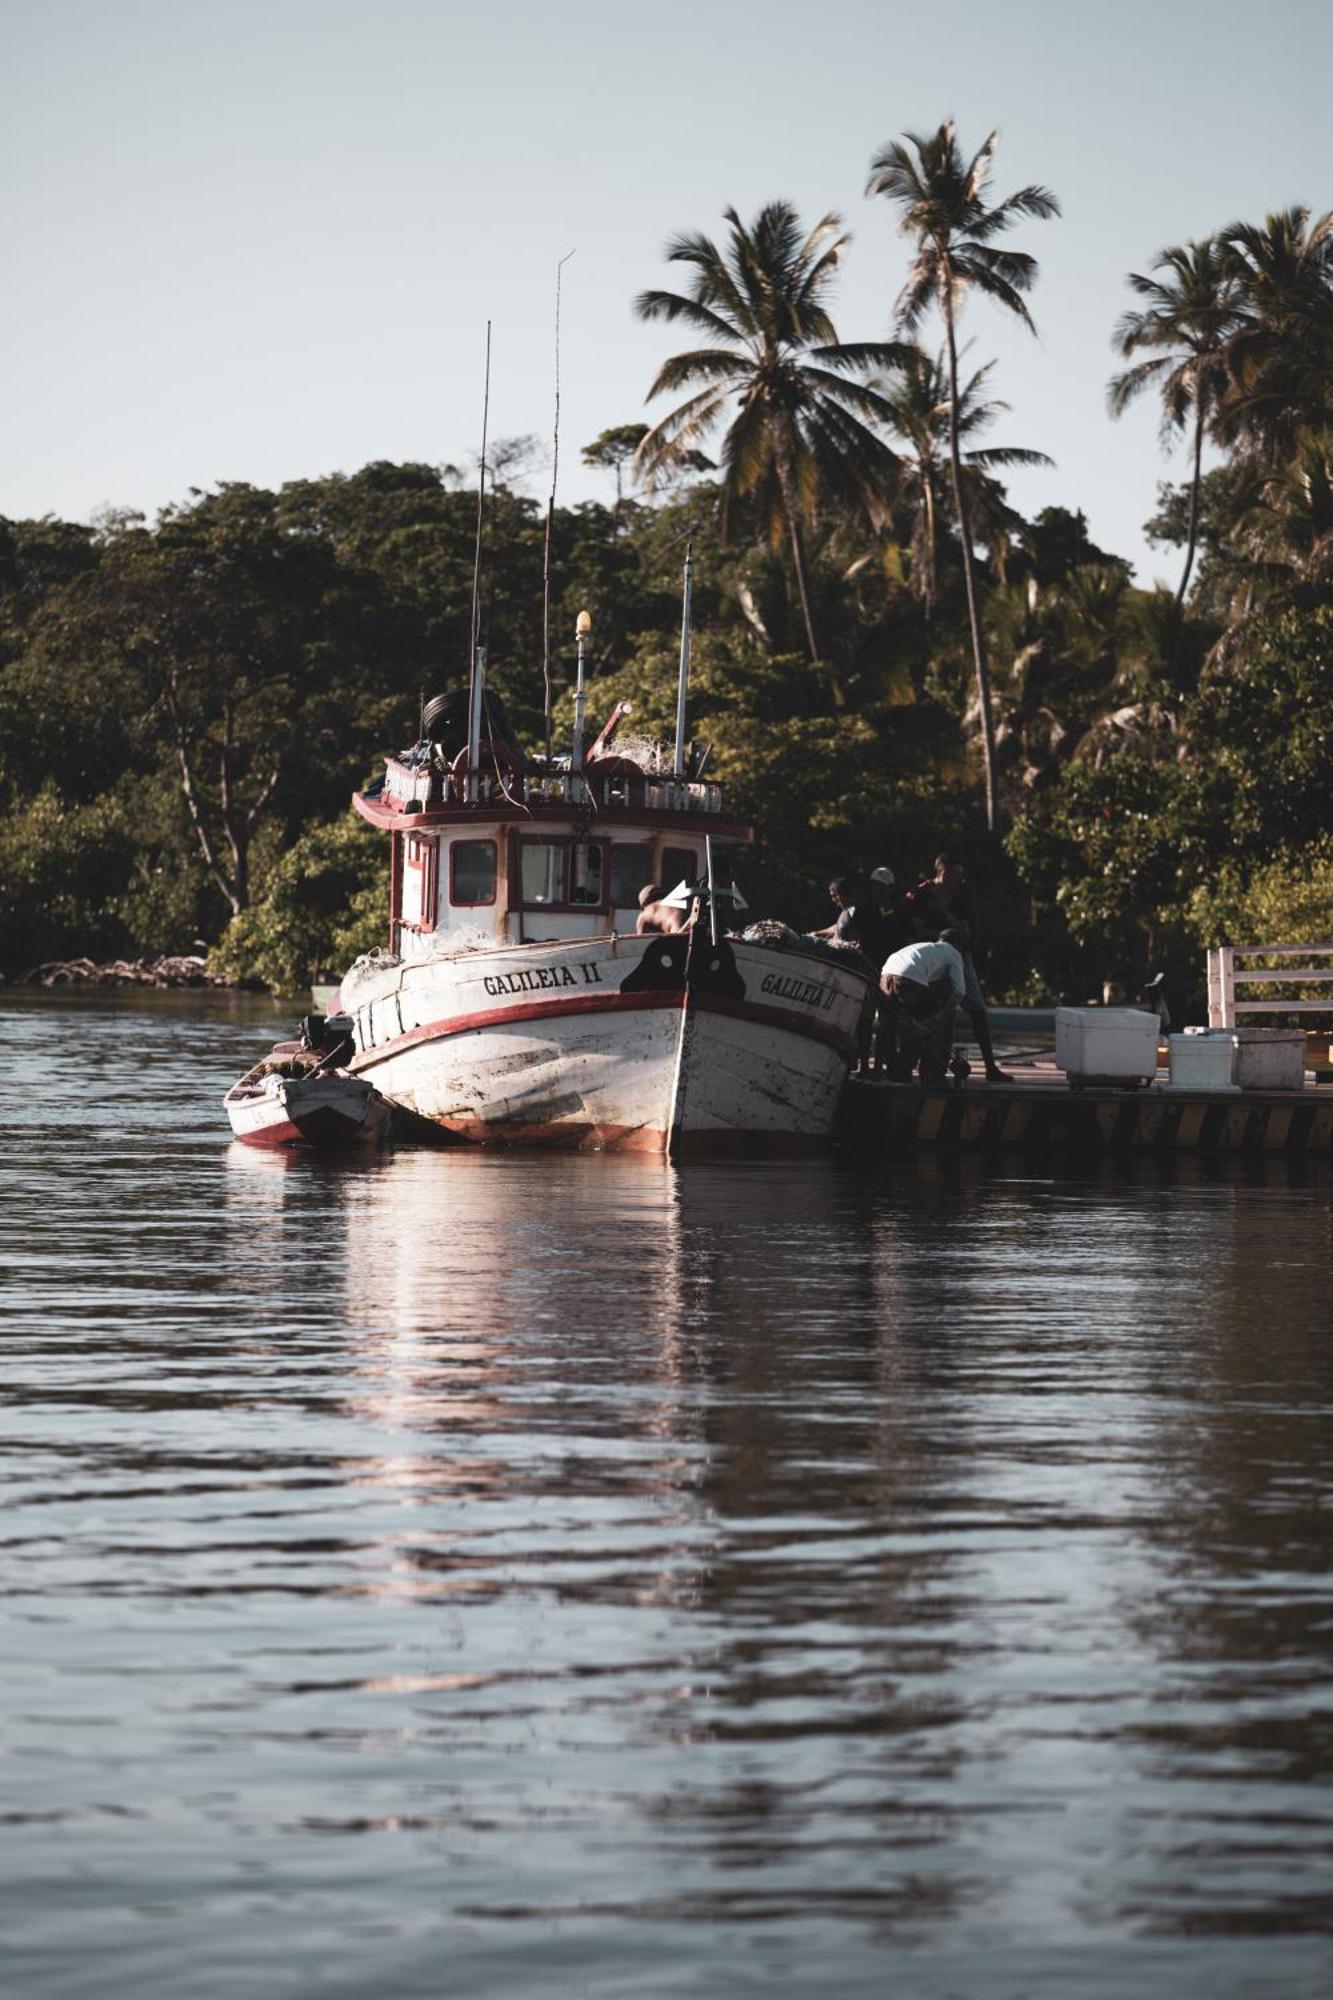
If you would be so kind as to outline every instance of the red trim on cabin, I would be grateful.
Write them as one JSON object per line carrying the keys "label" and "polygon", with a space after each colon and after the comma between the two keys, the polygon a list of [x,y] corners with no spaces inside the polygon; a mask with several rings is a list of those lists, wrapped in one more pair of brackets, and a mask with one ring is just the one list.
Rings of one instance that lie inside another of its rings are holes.
{"label": "red trim on cabin", "polygon": [[[422,1025],[354,1056],[346,1067],[358,1073],[410,1047],[478,1030],[576,1014],[681,1008],[684,996],[678,991],[650,990],[639,992],[588,993],[546,1002],[533,1001],[471,1012]],[[822,1021],[808,1019],[779,1008],[741,998],[694,991],[690,996],[692,1008],[773,1026],[822,1043],[847,1057],[854,1051],[854,1038]]]}

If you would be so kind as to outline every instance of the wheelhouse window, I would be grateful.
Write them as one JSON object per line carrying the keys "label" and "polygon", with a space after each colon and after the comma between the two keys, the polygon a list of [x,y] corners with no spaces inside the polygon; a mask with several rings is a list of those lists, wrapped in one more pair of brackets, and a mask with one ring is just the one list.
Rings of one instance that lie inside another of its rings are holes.
{"label": "wheelhouse window", "polygon": [[495,903],[497,867],[497,845],[492,840],[453,840],[450,850],[450,902],[457,907]]}
{"label": "wheelhouse window", "polygon": [[564,845],[557,842],[525,840],[520,843],[520,899],[524,906],[549,906],[564,902]]}
{"label": "wheelhouse window", "polygon": [[571,904],[581,907],[601,907],[603,902],[604,848],[603,843],[581,840],[573,842],[569,850],[569,899]]}
{"label": "wheelhouse window", "polygon": [[435,929],[437,890],[438,840],[425,835],[408,832],[404,837],[403,863],[400,914],[402,923],[407,927],[421,932]]}
{"label": "wheelhouse window", "polygon": [[550,840],[524,839],[519,843],[517,892],[520,905],[525,908],[557,908],[567,910],[605,909],[608,868],[607,842],[600,840],[563,838]]}
{"label": "wheelhouse window", "polygon": [[665,846],[662,851],[662,887],[668,893],[683,881],[691,885],[698,879],[700,872],[699,856],[696,850]]}
{"label": "wheelhouse window", "polygon": [[642,843],[615,842],[611,847],[610,884],[610,901],[613,908],[622,909],[636,907],[640,891],[651,879],[650,848]]}

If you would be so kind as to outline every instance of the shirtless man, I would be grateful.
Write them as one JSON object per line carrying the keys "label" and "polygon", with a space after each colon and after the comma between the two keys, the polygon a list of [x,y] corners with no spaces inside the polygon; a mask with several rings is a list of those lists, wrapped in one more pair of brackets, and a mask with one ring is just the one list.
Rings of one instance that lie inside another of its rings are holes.
{"label": "shirtless man", "polygon": [[639,914],[636,924],[636,934],[673,934],[686,929],[686,912],[680,908],[662,901],[664,892],[661,884],[647,884],[639,893]]}

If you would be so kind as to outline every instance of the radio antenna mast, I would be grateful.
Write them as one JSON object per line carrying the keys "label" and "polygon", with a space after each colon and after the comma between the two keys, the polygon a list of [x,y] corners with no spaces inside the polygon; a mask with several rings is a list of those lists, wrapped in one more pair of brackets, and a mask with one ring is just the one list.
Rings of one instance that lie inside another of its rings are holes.
{"label": "radio antenna mast", "polygon": [[556,271],[554,346],[554,374],[555,392],[552,475],[545,529],[543,573],[543,672],[545,703],[545,752],[548,766],[552,755],[552,703],[550,669],[550,571],[553,519],[558,471],[560,412],[560,324],[562,269],[576,252],[572,250],[557,263]]}
{"label": "radio antenna mast", "polygon": [[479,583],[482,539],[488,429],[490,363],[491,355],[491,321],[487,320],[486,329],[482,438],[479,471],[472,593],[469,659],[470,667],[474,667],[479,636]]}

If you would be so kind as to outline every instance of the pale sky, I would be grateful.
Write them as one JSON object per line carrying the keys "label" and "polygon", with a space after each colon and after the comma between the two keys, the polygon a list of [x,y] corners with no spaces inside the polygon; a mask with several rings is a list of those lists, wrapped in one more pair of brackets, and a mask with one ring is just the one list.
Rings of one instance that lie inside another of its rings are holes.
{"label": "pale sky", "polygon": [[1104,412],[1112,324],[1130,300],[1123,275],[1148,266],[1160,248],[1297,201],[1333,208],[1328,108],[1333,46],[1330,0],[1273,0],[1259,11],[1231,0],[995,1],[835,0],[800,8],[755,0],[564,0],[0,0],[0,513],[87,519],[102,506],[155,510],[226,479],[271,486],[381,460],[466,461],[479,445],[485,322],[493,321],[491,435],[553,434],[555,266],[566,253],[562,317],[561,500],[615,497],[611,477],[581,467],[579,449],[606,427],[653,417],[643,400],[659,360],[683,340],[633,317],[630,301],[643,287],[673,282],[660,248],[674,230],[720,231],[722,209],[791,198],[807,221],[837,209],[855,236],[833,303],[843,339],[883,338],[908,257],[887,203],[863,198],[871,153],[906,130],[928,131],[952,113],[969,149],[999,126],[995,195],[1038,180],[1060,196],[1063,220],[1019,225],[1006,241],[1039,257],[1035,340],[980,302],[964,318],[973,362],[997,356],[995,388],[1013,407],[992,438],[1046,450],[1058,467],[1009,479],[1016,504],[1082,506],[1096,540],[1174,582],[1177,562],[1141,540],[1160,477],[1184,477],[1184,457],[1163,458],[1149,405],[1113,425]]}

